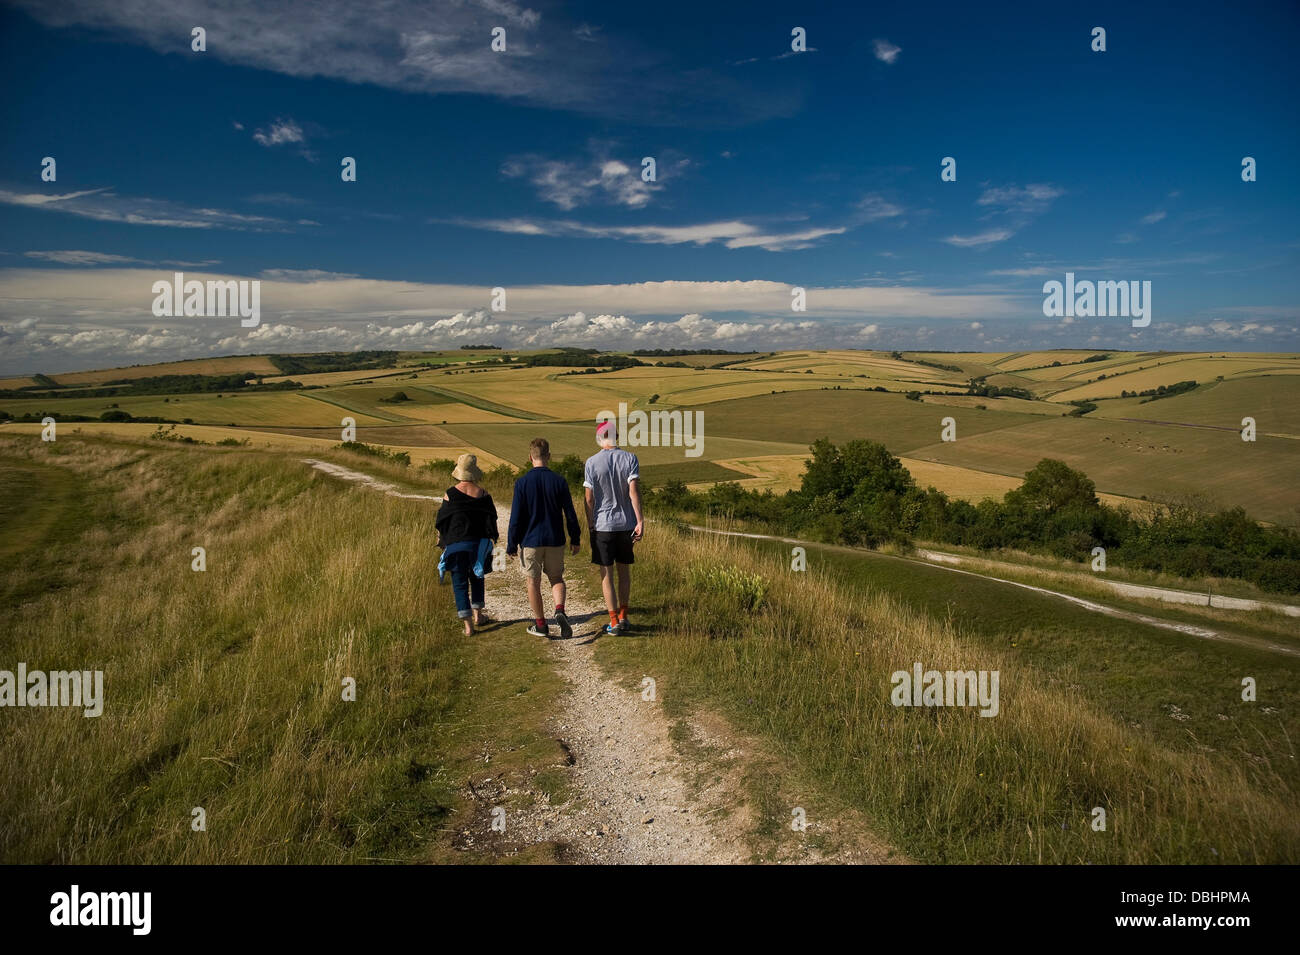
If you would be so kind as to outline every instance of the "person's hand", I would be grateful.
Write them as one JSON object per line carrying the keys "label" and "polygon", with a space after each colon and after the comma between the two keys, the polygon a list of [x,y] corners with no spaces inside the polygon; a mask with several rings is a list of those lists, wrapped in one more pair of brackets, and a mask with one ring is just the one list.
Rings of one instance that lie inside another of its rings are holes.
{"label": "person's hand", "polygon": [[632,533],[632,540],[635,544],[642,539],[644,530],[644,524],[642,521],[638,521]]}
{"label": "person's hand", "polygon": [[570,544],[570,554],[574,555],[578,554],[579,550],[579,543],[575,541]]}

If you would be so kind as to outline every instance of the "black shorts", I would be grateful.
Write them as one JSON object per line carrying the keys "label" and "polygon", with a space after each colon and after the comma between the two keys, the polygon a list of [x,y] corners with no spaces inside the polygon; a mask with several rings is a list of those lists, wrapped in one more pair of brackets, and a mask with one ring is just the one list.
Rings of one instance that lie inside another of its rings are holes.
{"label": "black shorts", "polygon": [[609,566],[615,564],[634,564],[632,530],[619,531],[595,532],[591,535],[592,539],[592,563],[601,566]]}

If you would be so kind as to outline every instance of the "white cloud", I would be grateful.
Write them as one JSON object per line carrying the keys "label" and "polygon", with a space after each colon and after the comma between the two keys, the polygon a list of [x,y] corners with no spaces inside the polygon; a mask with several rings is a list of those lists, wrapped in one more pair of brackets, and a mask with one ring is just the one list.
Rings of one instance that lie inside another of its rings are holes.
{"label": "white cloud", "polygon": [[[806,347],[819,340],[828,346],[862,341],[864,318],[884,336],[887,321],[992,317],[1015,312],[1017,301],[998,294],[969,294],[909,287],[808,287],[808,313],[791,316],[789,283],[760,280],[699,282],[679,281],[580,286],[540,285],[509,288],[509,313],[489,313],[490,288],[367,279],[316,270],[264,270],[261,274],[262,325],[246,331],[230,318],[155,318],[151,312],[153,281],[171,279],[171,272],[137,267],[0,269],[0,372],[59,371],[189,357],[277,350],[345,350],[368,347],[435,348],[482,339],[513,347],[587,343],[599,347],[667,347],[727,343],[753,348]],[[201,281],[247,277],[186,270],[186,278]]]}
{"label": "white cloud", "polygon": [[305,137],[301,126],[292,119],[276,119],[268,129],[258,129],[253,134],[253,139],[260,144],[268,148],[288,143],[305,143]]}
{"label": "white cloud", "polygon": [[285,221],[269,217],[246,215],[219,209],[191,207],[165,200],[117,196],[109,186],[97,189],[61,194],[33,194],[0,189],[0,203],[48,211],[55,211],[98,221],[194,229],[216,228],[243,231],[290,231],[291,225]]}
{"label": "white cloud", "polygon": [[1055,270],[1040,266],[1028,267],[992,270],[987,274],[994,276],[1031,277],[1053,274]]}
{"label": "white cloud", "polygon": [[827,227],[811,227],[789,231],[767,229],[739,220],[722,221],[681,226],[637,225],[627,226],[603,226],[564,220],[518,218],[506,220],[452,220],[453,224],[502,233],[558,237],[610,238],[650,244],[676,245],[691,244],[701,246],[719,243],[730,249],[757,247],[770,251],[782,251],[809,248],[822,238],[847,232],[847,226]]}
{"label": "white cloud", "polygon": [[900,47],[884,39],[875,39],[873,42],[873,49],[875,57],[880,61],[892,65],[897,59],[901,51]]}
{"label": "white cloud", "polygon": [[986,188],[977,201],[977,205],[992,207],[994,212],[1019,216],[1035,216],[1045,211],[1055,199],[1064,194],[1064,190],[1053,185],[1038,183],[1020,187],[1013,185],[1002,187]]}
{"label": "white cloud", "polygon": [[649,203],[654,193],[661,188],[658,168],[655,182],[643,181],[639,164],[635,169],[621,160],[606,158],[585,162],[546,160],[536,156],[524,156],[510,159],[502,166],[502,174],[512,178],[525,178],[535,187],[539,198],[567,211],[596,202],[606,202],[635,209],[641,208]]}
{"label": "white cloud", "polygon": [[1167,212],[1163,210],[1157,210],[1141,218],[1141,222],[1144,224],[1154,224],[1166,218]]}
{"label": "white cloud", "polygon": [[27,257],[66,265],[81,266],[115,264],[134,264],[141,263],[139,259],[113,254],[81,250],[51,250],[47,251],[30,251],[23,253]]}
{"label": "white cloud", "polygon": [[984,248],[1010,238],[1014,234],[1011,230],[1003,229],[995,229],[969,236],[952,235],[942,240],[949,244],[961,248]]}
{"label": "white cloud", "polygon": [[903,216],[905,211],[903,207],[897,204],[886,200],[878,194],[869,194],[858,202],[856,208],[862,221],[870,222]]}
{"label": "white cloud", "polygon": [[[84,28],[123,36],[163,54],[187,53],[190,30],[201,22],[210,40],[205,57],[298,78],[324,78],[415,93],[470,93],[559,108],[622,116],[631,113],[656,121],[671,120],[686,97],[726,123],[788,114],[798,97],[780,89],[756,98],[752,89],[720,75],[696,69],[674,69],[662,51],[643,49],[634,39],[597,35],[576,21],[563,22],[563,13],[542,13],[514,0],[459,0],[431,5],[425,0],[386,0],[382,3],[357,4],[349,0],[314,0],[310,3],[268,3],[263,0],[226,0],[212,5],[194,0],[128,0],[116,4],[93,0],[13,0],[17,5],[46,26]],[[500,26],[507,29],[507,50],[500,53],[491,50],[491,29]]]}

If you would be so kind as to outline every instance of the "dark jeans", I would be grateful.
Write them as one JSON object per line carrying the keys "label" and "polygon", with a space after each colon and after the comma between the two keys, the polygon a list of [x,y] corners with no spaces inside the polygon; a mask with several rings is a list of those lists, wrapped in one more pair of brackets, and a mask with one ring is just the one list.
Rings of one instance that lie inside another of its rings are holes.
{"label": "dark jeans", "polygon": [[452,586],[459,618],[466,619],[471,616],[471,609],[483,609],[485,605],[484,590],[484,578],[474,575],[473,570],[476,554],[469,552],[461,552],[446,557],[446,567],[452,577]]}

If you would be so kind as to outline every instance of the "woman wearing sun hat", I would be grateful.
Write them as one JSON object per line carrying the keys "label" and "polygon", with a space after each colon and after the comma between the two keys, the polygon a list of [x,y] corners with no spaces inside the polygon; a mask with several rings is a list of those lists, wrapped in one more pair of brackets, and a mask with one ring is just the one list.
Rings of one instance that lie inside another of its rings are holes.
{"label": "woman wearing sun hat", "polygon": [[488,620],[484,610],[484,577],[491,569],[492,552],[498,537],[496,510],[491,497],[480,485],[482,474],[475,455],[466,453],[458,457],[452,476],[458,483],[447,489],[436,518],[438,545],[444,550],[439,565],[440,581],[444,571],[450,571],[457,610],[467,636],[472,635],[476,625],[481,626]]}

